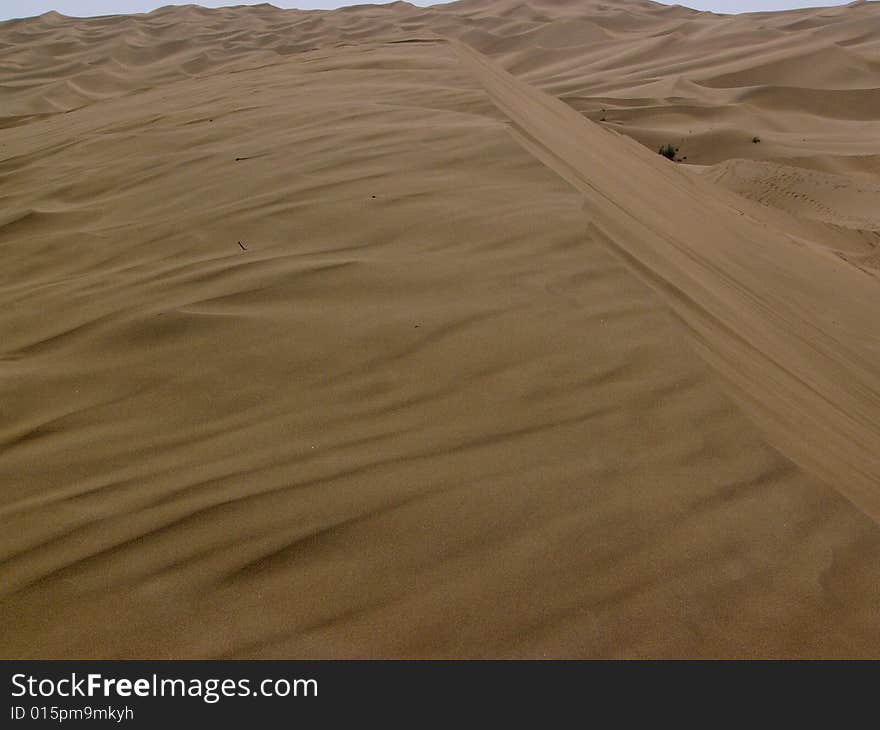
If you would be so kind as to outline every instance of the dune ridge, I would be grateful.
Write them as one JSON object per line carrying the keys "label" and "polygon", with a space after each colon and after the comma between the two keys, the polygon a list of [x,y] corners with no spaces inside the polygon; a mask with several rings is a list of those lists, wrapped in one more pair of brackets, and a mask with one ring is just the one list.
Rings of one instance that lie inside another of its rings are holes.
{"label": "dune ridge", "polygon": [[[877,4],[730,17],[644,2],[465,0],[445,6],[361,6],[329,12],[168,7],[146,15],[75,19],[54,14],[0,24],[0,306],[0,657],[149,657],[876,657],[880,599],[878,294],[876,73],[880,47]],[[675,143],[686,165],[655,154],[660,143]]]}

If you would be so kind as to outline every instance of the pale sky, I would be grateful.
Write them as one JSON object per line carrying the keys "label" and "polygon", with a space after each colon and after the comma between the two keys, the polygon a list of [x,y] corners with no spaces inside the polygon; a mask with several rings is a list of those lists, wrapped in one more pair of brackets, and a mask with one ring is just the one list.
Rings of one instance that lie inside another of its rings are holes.
{"label": "pale sky", "polygon": [[[0,20],[39,15],[52,9],[66,15],[80,17],[124,13],[148,12],[162,6],[189,4],[186,0],[0,0]],[[844,5],[851,0],[686,0],[680,4],[699,9],[726,13],[749,12],[763,10],[778,10],[805,7]],[[321,8],[326,9],[357,3],[328,0],[274,0],[270,3],[278,7],[309,9]],[[265,0],[203,0],[193,3],[207,7],[220,7],[247,4],[257,4]],[[413,4],[425,6],[432,4],[429,0],[419,0]]]}

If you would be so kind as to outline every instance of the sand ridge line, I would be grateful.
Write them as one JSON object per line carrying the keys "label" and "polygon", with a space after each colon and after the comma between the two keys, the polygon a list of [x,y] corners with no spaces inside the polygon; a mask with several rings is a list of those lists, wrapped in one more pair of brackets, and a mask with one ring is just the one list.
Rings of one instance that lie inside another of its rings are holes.
{"label": "sand ridge line", "polygon": [[[595,228],[623,259],[658,291],[689,328],[700,355],[731,384],[740,404],[762,428],[772,443],[797,462],[835,486],[875,521],[880,521],[880,374],[876,364],[877,334],[864,310],[880,309],[880,287],[854,266],[834,266],[807,247],[794,256],[786,236],[761,221],[751,221],[729,209],[712,184],[698,189],[680,171],[588,121],[560,101],[528,85],[465,44],[452,40],[451,45],[512,123],[512,134],[524,147],[586,195]],[[782,293],[769,270],[794,281],[791,290]]]}

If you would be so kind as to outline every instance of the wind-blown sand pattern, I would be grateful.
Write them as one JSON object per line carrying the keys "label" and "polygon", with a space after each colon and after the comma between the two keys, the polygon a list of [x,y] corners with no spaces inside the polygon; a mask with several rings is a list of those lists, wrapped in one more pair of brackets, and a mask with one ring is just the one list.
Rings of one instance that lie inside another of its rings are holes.
{"label": "wind-blown sand pattern", "polygon": [[[308,12],[262,6],[209,10],[186,5],[137,16],[76,19],[53,14],[0,24],[0,521],[0,657],[209,657],[880,657],[880,4],[725,17],[646,2],[467,0],[428,9],[402,3]],[[655,154],[666,142],[679,147],[680,165]]]}

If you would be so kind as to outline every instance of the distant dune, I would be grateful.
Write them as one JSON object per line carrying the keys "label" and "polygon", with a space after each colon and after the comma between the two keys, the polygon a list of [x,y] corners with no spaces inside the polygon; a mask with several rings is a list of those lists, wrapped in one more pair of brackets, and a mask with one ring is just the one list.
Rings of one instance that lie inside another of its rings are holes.
{"label": "distant dune", "polygon": [[[579,657],[588,658],[880,657],[880,3],[728,16],[647,2],[581,0],[466,0],[426,9],[399,3],[306,12],[259,6],[230,8],[168,7],[143,15],[74,19],[55,14],[0,23],[0,519],[0,657],[85,658]],[[677,149],[677,164],[656,154],[667,143]]]}

